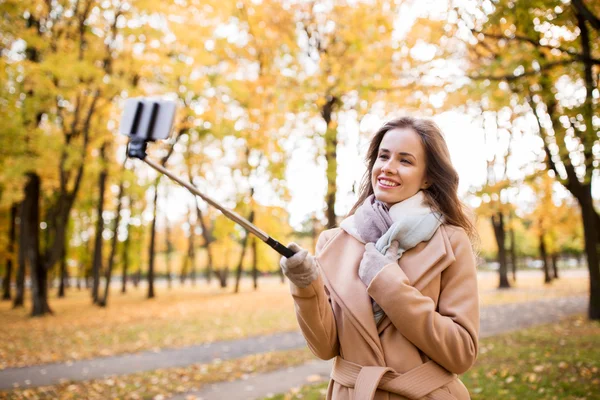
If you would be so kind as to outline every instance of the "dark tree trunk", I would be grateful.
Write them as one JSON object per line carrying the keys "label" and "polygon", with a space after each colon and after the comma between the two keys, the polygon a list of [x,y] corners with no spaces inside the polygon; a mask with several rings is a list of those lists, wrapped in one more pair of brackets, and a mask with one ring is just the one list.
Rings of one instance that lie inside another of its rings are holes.
{"label": "dark tree trunk", "polygon": [[[515,233],[514,227],[510,224],[509,235],[510,235],[510,239],[511,247],[510,245],[511,266],[512,270],[513,282],[516,282],[517,278],[516,276],[517,264],[516,250],[517,246],[516,242]],[[512,219],[512,212],[510,215]]]}
{"label": "dark tree trunk", "polygon": [[39,241],[39,225],[40,223],[39,210],[40,188],[41,184],[39,176],[34,173],[28,173],[28,182],[25,189],[25,199],[23,204],[24,212],[24,218],[22,222],[22,228],[28,238],[28,245],[26,251],[27,258],[30,268],[30,272],[32,291],[32,316],[41,316],[52,312],[48,304],[48,288],[47,284],[48,272],[40,256]]}
{"label": "dark tree trunk", "polygon": [[548,258],[546,250],[545,242],[543,233],[541,233],[539,237],[539,246],[540,256],[542,260],[543,264],[544,278],[544,283],[548,284],[552,281],[549,271]]}
{"label": "dark tree trunk", "polygon": [[225,288],[227,287],[229,272],[229,267],[225,267],[222,269],[218,270],[214,270],[213,273],[218,276],[220,286],[221,288]]}
{"label": "dark tree trunk", "polygon": [[553,254],[551,258],[552,263],[553,277],[551,278],[556,279],[560,278],[559,277],[558,272],[557,262],[558,264],[558,256],[557,254]]}
{"label": "dark tree trunk", "polygon": [[138,268],[133,278],[133,282],[134,288],[138,288],[139,284],[139,283],[141,280],[141,265],[138,265]]}
{"label": "dark tree trunk", "polygon": [[154,268],[155,246],[156,218],[157,220],[157,207],[158,191],[159,179],[157,179],[154,186],[153,213],[153,218],[151,226],[150,239],[149,253],[148,276],[148,291],[147,298],[155,298],[154,287]]}
{"label": "dark tree trunk", "polygon": [[19,235],[18,258],[18,262],[19,264],[16,276],[16,290],[15,297],[13,301],[13,308],[24,307],[25,279],[27,264],[26,250],[29,245],[29,239],[24,229],[25,213],[24,202],[20,204],[19,215]]}
{"label": "dark tree trunk", "polygon": [[327,229],[333,228],[337,225],[337,221],[335,211],[335,207],[337,187],[337,146],[338,142],[337,135],[337,128],[332,123],[333,112],[335,107],[340,101],[334,96],[328,96],[327,101],[323,106],[321,110],[321,115],[326,123],[325,144],[326,173],[327,181],[326,203],[327,207],[326,213],[327,219]]}
{"label": "dark tree trunk", "polygon": [[[103,239],[102,235],[104,228],[103,214],[104,206],[104,201],[106,184],[108,173],[107,169],[103,168],[99,175],[99,195],[97,207],[97,219],[94,250],[94,255],[92,267],[93,284],[92,285],[92,295],[93,303],[97,303],[100,301],[99,294],[100,276],[102,268],[103,260],[102,250],[103,246]],[[105,162],[106,143],[104,143],[100,150],[100,156],[101,162]]]}
{"label": "dark tree trunk", "polygon": [[257,239],[253,237],[252,240],[252,268],[253,286],[254,290],[258,290],[258,275],[257,254],[257,243],[258,245]]}
{"label": "dark tree trunk", "polygon": [[[120,216],[121,212],[123,195],[124,189],[124,181],[125,180],[121,179],[118,190],[117,201],[116,215],[114,223],[113,232],[113,236],[111,240],[111,250],[109,256],[107,269],[105,278],[106,282],[103,298],[97,304],[102,307],[107,307],[108,298],[110,291],[110,287],[114,262],[118,244],[118,229],[120,221]],[[123,169],[124,171],[124,164]]]}
{"label": "dark tree trunk", "polygon": [[[250,233],[247,231],[242,242],[242,250],[238,264],[236,272],[236,279],[235,284],[234,293],[239,293],[239,288],[241,277],[243,266],[243,261],[246,251],[246,249],[249,238]],[[254,220],[254,212],[253,209],[250,213],[248,220],[252,224]]]}
{"label": "dark tree trunk", "polygon": [[127,236],[123,245],[122,257],[122,285],[121,292],[126,294],[127,288],[127,284],[129,264],[129,250],[131,239],[130,237],[131,235],[129,228],[129,222],[126,225]]}
{"label": "dark tree trunk", "polygon": [[9,254],[7,259],[6,266],[5,274],[3,280],[3,291],[2,300],[11,300],[11,289],[12,271],[13,261],[15,257],[14,250],[15,252],[16,232],[16,222],[17,218],[18,206],[16,202],[11,206],[10,213],[9,240],[8,249]]}
{"label": "dark tree trunk", "polygon": [[507,269],[506,255],[505,240],[504,217],[502,213],[498,212],[491,217],[492,224],[494,228],[495,237],[498,249],[499,277],[499,288],[511,288],[508,280]]}
{"label": "dark tree trunk", "polygon": [[65,243],[65,248],[61,256],[60,262],[59,281],[58,298],[65,298],[65,286],[68,279],[67,266],[67,262],[66,245]]}
{"label": "dark tree trunk", "polygon": [[[88,263],[84,264],[84,272],[85,288],[88,289],[90,288],[90,282],[92,269]],[[88,240],[88,254],[92,254],[93,251],[92,246],[92,242]],[[88,261],[86,256],[86,262]]]}
{"label": "dark tree trunk", "polygon": [[596,225],[593,217],[595,212],[593,204],[593,200],[591,194],[591,185],[586,185],[582,197],[578,200],[581,206],[584,229],[585,250],[587,258],[590,280],[590,302],[588,311],[588,315],[591,320],[600,320],[600,274],[598,252],[597,248],[599,229]]}
{"label": "dark tree trunk", "polygon": [[[576,15],[580,32],[580,38],[584,60],[584,79],[586,90],[586,95],[581,112],[587,131],[583,137],[585,145],[586,176],[591,183],[592,177],[591,170],[594,158],[593,150],[598,134],[594,127],[594,116],[598,114],[594,103],[593,92],[598,89],[593,70],[592,57],[592,42],[586,21],[590,22],[595,29],[600,29],[600,22],[597,17],[586,11],[586,6],[581,6],[580,1],[575,1],[577,9]],[[600,320],[600,269],[598,249],[598,244],[600,240],[600,229],[595,220],[596,213],[594,207],[590,183],[586,183],[582,188],[582,192],[578,199],[581,206],[584,229],[585,246],[590,278],[590,301],[588,315],[591,320]]]}

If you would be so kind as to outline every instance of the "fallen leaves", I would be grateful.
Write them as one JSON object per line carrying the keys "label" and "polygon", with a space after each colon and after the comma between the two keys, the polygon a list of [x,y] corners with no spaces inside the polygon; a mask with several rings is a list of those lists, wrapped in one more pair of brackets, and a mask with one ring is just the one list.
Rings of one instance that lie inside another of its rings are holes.
{"label": "fallen leaves", "polygon": [[124,376],[112,376],[105,379],[77,383],[69,382],[49,387],[14,390],[10,392],[0,392],[0,399],[38,399],[42,400],[59,398],[64,399],[78,399],[101,400],[117,398],[129,400],[144,399],[165,399],[173,395],[199,390],[205,384],[215,382],[242,379],[253,373],[267,372],[289,366],[297,365],[315,358],[307,349],[297,350],[276,352],[253,355],[237,359],[224,361],[217,360],[209,364],[198,364],[183,368],[173,368],[133,374]]}

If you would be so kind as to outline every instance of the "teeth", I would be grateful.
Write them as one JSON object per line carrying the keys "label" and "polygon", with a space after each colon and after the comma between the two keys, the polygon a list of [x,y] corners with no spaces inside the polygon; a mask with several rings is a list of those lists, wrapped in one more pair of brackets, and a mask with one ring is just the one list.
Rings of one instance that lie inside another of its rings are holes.
{"label": "teeth", "polygon": [[383,179],[382,178],[379,182],[387,186],[398,186],[398,184],[394,182],[387,180]]}

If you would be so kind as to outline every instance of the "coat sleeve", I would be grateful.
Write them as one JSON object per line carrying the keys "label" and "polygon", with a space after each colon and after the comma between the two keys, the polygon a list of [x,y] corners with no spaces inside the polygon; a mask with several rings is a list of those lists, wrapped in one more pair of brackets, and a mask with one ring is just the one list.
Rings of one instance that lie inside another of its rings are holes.
{"label": "coat sleeve", "polygon": [[[320,273],[319,276],[310,285],[305,288],[299,288],[290,281],[290,290],[294,300],[296,316],[300,327],[309,347],[315,356],[321,359],[326,360],[333,358],[339,354],[339,344],[336,325],[330,301]],[[331,231],[324,231],[320,236],[316,246],[316,254],[318,255],[328,241],[333,235]]]}
{"label": "coat sleeve", "polygon": [[442,272],[440,293],[437,310],[432,298],[423,295],[411,285],[406,275],[396,263],[385,266],[375,277],[368,288],[368,293],[384,310],[398,331],[431,359],[451,372],[461,374],[468,370],[476,360],[478,349],[479,319],[479,302],[477,286],[476,265],[470,242],[464,230],[458,229],[451,233],[449,239],[455,255],[455,261]]}

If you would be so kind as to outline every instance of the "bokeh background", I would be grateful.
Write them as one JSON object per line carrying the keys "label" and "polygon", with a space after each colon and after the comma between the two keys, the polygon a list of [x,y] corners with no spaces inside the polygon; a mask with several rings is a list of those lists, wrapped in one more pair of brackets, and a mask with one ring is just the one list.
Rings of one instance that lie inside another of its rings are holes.
{"label": "bokeh background", "polygon": [[[179,105],[170,140],[149,144],[149,156],[284,243],[295,241],[312,250],[321,231],[338,225],[354,203],[365,167],[364,158],[371,135],[389,118],[404,115],[432,118],[444,132],[460,181],[460,197],[472,210],[481,237],[477,245],[483,335],[478,363],[462,377],[475,399],[600,399],[600,277],[599,158],[600,2],[593,0],[350,0],[346,1],[198,0],[0,0],[0,279],[0,398],[154,399],[177,398],[323,398],[328,377],[301,342],[285,347],[272,334],[298,335],[292,301],[278,266],[278,254],[203,202],[138,161],[125,158],[127,138],[118,132],[125,99],[140,96],[173,99]],[[247,340],[247,349],[237,354],[205,350],[206,357],[182,359],[181,354],[226,340],[233,347]],[[126,364],[128,354],[158,354],[157,361]],[[107,360],[105,370],[94,372],[93,361]]]}

